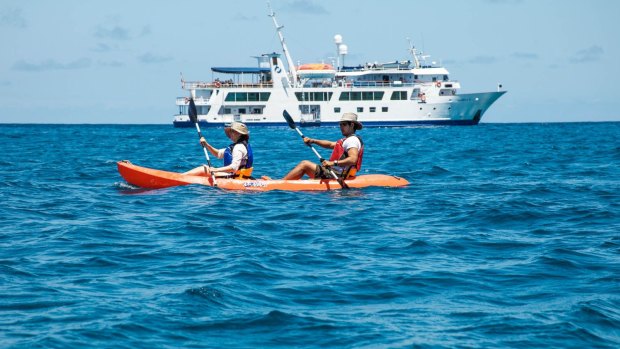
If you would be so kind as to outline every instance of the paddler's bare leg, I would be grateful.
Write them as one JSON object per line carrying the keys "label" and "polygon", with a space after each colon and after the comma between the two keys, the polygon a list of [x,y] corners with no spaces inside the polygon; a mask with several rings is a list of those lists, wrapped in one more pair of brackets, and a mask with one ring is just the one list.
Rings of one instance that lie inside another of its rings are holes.
{"label": "paddler's bare leg", "polygon": [[183,173],[185,175],[204,176],[208,176],[208,175],[205,169],[205,165],[203,165]]}
{"label": "paddler's bare leg", "polygon": [[[211,174],[208,170],[206,165],[202,165],[191,170],[183,173],[184,175],[203,176],[207,176],[207,177],[211,176]],[[217,177],[230,177],[232,173],[228,172],[213,172],[216,178]]]}
{"label": "paddler's bare leg", "polygon": [[314,178],[315,171],[317,165],[307,160],[301,162],[286,175],[283,179],[286,180],[294,180],[301,179],[304,174],[311,178]]}

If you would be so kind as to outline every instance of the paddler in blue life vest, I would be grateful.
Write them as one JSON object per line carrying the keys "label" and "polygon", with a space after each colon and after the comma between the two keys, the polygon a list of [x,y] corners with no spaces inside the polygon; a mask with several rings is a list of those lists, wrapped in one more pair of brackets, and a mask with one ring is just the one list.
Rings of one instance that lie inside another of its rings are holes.
{"label": "paddler in blue life vest", "polygon": [[224,167],[209,167],[205,165],[198,167],[186,172],[187,175],[205,175],[210,176],[212,172],[217,177],[250,178],[253,168],[253,154],[252,149],[249,143],[249,131],[245,124],[238,122],[232,122],[230,125],[225,127],[225,135],[233,142],[228,147],[220,149],[215,148],[207,142],[204,137],[200,138],[200,143],[211,153],[219,159],[224,159]]}
{"label": "paddler in blue life vest", "polygon": [[354,177],[361,167],[364,148],[363,142],[360,136],[354,133],[357,130],[361,130],[364,126],[357,119],[357,114],[353,113],[344,113],[339,123],[340,129],[343,137],[337,141],[321,140],[313,139],[306,137],[303,139],[306,144],[316,144],[324,148],[333,149],[332,153],[329,160],[325,160],[319,165],[307,160],[302,161],[283,178],[285,180],[294,180],[302,178],[304,174],[312,178],[320,178],[324,179],[333,178],[330,173],[329,169],[333,170],[340,178],[345,178]]}

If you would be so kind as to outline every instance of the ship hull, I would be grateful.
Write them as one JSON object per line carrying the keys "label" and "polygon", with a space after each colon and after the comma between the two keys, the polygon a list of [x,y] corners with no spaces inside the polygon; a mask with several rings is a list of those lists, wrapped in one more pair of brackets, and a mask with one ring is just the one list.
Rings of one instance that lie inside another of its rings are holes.
{"label": "ship hull", "polygon": [[[455,126],[464,126],[477,125],[488,108],[506,92],[504,91],[466,94],[432,98],[427,101],[413,100],[401,101],[390,106],[387,112],[368,112],[372,106],[380,110],[382,104],[363,101],[355,103],[367,112],[358,113],[359,119],[365,127],[402,127],[426,125]],[[267,105],[268,114],[264,114],[258,119],[256,115],[244,114],[232,116],[209,115],[208,122],[206,116],[198,115],[199,124],[204,127],[220,127],[233,121],[242,122],[252,126],[287,126],[286,122],[281,116],[284,110],[289,110],[301,127],[311,127],[324,126],[331,127],[337,126],[342,113],[333,113],[334,101],[318,102],[314,103],[325,113],[314,120],[305,121],[299,114],[295,118],[295,111],[299,111],[301,103],[290,99]],[[172,123],[176,127],[195,127],[186,115],[177,115]],[[341,110],[350,110],[354,108],[342,102]],[[214,104],[211,109],[218,109],[220,106]]]}
{"label": "ship hull", "polygon": [[[363,123],[364,127],[399,127],[422,126],[468,126],[477,125],[480,121],[479,117],[478,119],[466,120],[425,120],[403,121],[366,121]],[[289,126],[286,122],[256,122],[251,121],[245,123],[252,126],[271,127]],[[300,123],[299,126],[304,127],[337,127],[339,122],[321,122],[319,123],[310,123],[308,124]],[[175,121],[173,123],[174,127],[183,128],[193,128],[196,126],[190,121]],[[215,122],[199,121],[200,127],[222,127],[227,124],[223,122]]]}

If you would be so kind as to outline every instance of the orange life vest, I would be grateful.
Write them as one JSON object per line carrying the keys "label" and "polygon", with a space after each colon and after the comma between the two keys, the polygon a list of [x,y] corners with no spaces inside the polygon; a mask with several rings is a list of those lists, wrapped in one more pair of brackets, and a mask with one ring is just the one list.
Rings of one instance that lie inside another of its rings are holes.
{"label": "orange life vest", "polygon": [[346,139],[350,137],[354,136],[358,138],[361,144],[361,148],[359,149],[357,161],[355,165],[346,167],[343,168],[342,177],[345,178],[350,177],[354,177],[357,172],[361,169],[364,148],[364,144],[361,137],[355,134],[353,134],[337,141],[329,160],[331,161],[344,159],[348,157],[348,153],[344,149],[343,144]]}

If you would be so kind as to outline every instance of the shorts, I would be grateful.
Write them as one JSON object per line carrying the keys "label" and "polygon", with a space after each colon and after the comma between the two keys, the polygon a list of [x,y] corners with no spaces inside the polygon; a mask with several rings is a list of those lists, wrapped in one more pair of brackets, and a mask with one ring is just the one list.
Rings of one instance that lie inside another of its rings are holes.
{"label": "shorts", "polygon": [[[325,179],[333,179],[333,177],[331,173],[329,168],[327,168],[321,165],[317,165],[315,170],[314,177],[314,178]],[[342,171],[343,169],[339,167],[334,167],[330,169],[332,170],[340,179],[342,176]]]}

